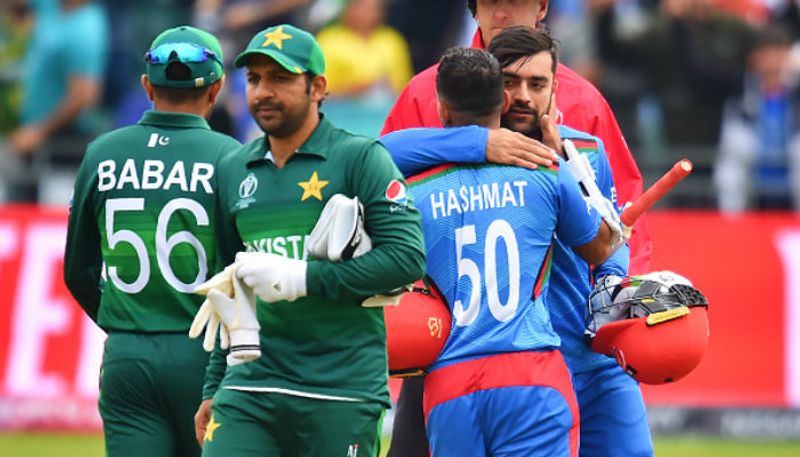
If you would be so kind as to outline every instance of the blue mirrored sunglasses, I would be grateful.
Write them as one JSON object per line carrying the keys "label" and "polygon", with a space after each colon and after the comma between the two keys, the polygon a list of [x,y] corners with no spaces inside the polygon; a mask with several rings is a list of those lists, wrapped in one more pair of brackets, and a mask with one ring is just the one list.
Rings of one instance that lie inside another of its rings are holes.
{"label": "blue mirrored sunglasses", "polygon": [[189,43],[166,43],[150,50],[145,55],[145,62],[152,64],[165,64],[169,62],[174,52],[178,61],[185,63],[199,63],[211,59],[222,65],[222,61],[214,52],[202,47]]}

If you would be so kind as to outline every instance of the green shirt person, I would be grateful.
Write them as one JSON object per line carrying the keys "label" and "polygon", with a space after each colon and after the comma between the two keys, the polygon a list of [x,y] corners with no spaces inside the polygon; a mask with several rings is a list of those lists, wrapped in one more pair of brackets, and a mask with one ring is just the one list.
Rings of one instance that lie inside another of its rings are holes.
{"label": "green shirt person", "polygon": [[[419,214],[405,192],[405,182],[384,147],[375,141],[337,128],[318,112],[326,90],[324,55],[312,35],[290,25],[279,25],[259,32],[235,61],[236,67],[246,67],[246,95],[251,114],[266,134],[224,158],[219,166],[219,241],[221,266],[234,261],[238,251],[258,252],[254,260],[276,286],[275,294],[266,298],[259,285],[249,284],[258,294],[257,313],[260,326],[261,357],[252,362],[227,367],[220,349],[213,353],[207,374],[204,396],[205,400],[197,417],[205,418],[213,395],[212,414],[205,425],[204,456],[300,455],[305,456],[377,456],[381,418],[389,405],[385,327],[382,309],[360,306],[365,298],[391,290],[423,277],[425,262]],[[372,240],[373,249],[355,259],[339,262],[308,257],[305,244],[327,201],[335,194],[358,198],[364,204],[365,228]]]}
{"label": "green shirt person", "polygon": [[206,120],[224,83],[221,46],[215,36],[193,27],[183,26],[164,31],[153,42],[145,58],[147,65],[141,84],[156,109],[145,113],[139,123],[107,133],[90,143],[79,170],[70,211],[64,269],[66,285],[86,313],[108,333],[101,371],[99,409],[103,421],[107,456],[198,456],[202,452],[195,439],[193,415],[200,402],[207,356],[199,344],[186,335],[201,300],[192,290],[206,279],[217,263],[214,236],[218,226],[214,209],[217,191],[217,164],[224,154],[240,146],[235,139],[211,130]]}

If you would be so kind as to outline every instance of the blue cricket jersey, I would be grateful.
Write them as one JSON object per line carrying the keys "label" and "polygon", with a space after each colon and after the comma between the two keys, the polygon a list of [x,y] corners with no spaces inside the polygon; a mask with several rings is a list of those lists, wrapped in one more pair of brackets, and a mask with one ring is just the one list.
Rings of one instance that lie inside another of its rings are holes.
{"label": "blue cricket jersey", "polygon": [[[600,216],[584,202],[577,184],[568,172],[558,172],[558,167],[527,170],[515,167],[489,165],[467,166],[445,165],[409,179],[409,189],[423,218],[423,231],[428,256],[426,272],[439,289],[453,316],[450,336],[432,370],[452,363],[495,354],[520,351],[553,349],[559,346],[559,339],[552,327],[545,303],[554,234],[571,245],[581,245],[590,242],[596,235],[600,222]],[[458,143],[451,143],[451,147],[459,148]]]}
{"label": "blue cricket jersey", "polygon": [[[625,245],[592,272],[589,265],[572,251],[565,243],[568,239],[558,236],[554,243],[549,285],[545,288],[548,308],[553,327],[561,340],[561,349],[572,372],[577,373],[615,364],[614,360],[592,351],[584,342],[585,316],[588,296],[592,289],[592,276],[599,278],[608,274],[624,275],[627,271],[629,251]],[[410,129],[391,133],[381,138],[401,171],[407,176],[412,175],[436,165],[449,162],[474,163],[485,163],[485,147],[489,129],[475,126],[443,129]],[[587,155],[595,171],[598,185],[604,195],[616,204],[616,196],[609,164],[602,143],[597,137],[563,126],[559,126],[560,137],[572,139],[579,151]],[[429,259],[436,259],[441,253],[429,250]],[[570,175],[565,171],[559,174]]]}

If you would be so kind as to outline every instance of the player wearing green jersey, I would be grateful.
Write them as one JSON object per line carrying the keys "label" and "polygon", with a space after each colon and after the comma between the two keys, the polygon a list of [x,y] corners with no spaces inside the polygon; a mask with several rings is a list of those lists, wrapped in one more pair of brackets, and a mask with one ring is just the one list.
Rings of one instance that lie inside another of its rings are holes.
{"label": "player wearing green jersey", "polygon": [[186,335],[201,299],[191,292],[204,281],[217,262],[214,242],[217,163],[225,153],[241,146],[235,139],[211,130],[206,120],[223,85],[222,53],[218,39],[205,31],[185,26],[167,30],[155,38],[146,56],[146,74],[142,76],[142,86],[155,107],[136,124],[100,136],[89,145],[77,176],[70,213],[64,266],[66,284],[83,309],[102,328],[108,332],[101,371],[99,408],[104,427],[107,456],[199,456],[200,452],[193,429],[193,415],[201,398],[204,373],[208,358],[201,346]]}
{"label": "player wearing green jersey", "polygon": [[[237,67],[246,66],[246,95],[251,114],[266,134],[224,158],[219,166],[220,256],[223,265],[234,262],[238,251],[252,251],[238,259],[235,275],[258,294],[257,313],[260,326],[261,357],[249,363],[228,366],[219,349],[211,357],[199,420],[213,399],[212,415],[205,426],[204,456],[377,456],[381,418],[389,405],[385,327],[382,308],[361,306],[365,298],[411,283],[423,275],[425,263],[419,213],[407,196],[404,181],[384,147],[374,140],[348,133],[332,125],[318,110],[326,91],[324,55],[311,34],[287,24],[260,31],[234,62]],[[357,198],[364,204],[364,227],[371,238],[373,249],[357,258],[336,262],[307,256],[307,239],[327,201],[337,194]]]}

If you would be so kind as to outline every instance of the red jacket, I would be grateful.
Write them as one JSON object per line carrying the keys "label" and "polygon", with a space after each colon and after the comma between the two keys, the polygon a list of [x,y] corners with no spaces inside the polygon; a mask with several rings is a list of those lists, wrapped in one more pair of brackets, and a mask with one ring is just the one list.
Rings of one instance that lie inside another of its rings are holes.
{"label": "red jacket", "polygon": [[[635,200],[642,194],[643,184],[641,175],[609,106],[598,90],[589,82],[564,65],[559,64],[555,76],[559,83],[556,96],[560,117],[560,123],[596,136],[602,140],[610,163],[620,204]],[[381,134],[412,127],[442,127],[437,110],[435,79],[438,69],[438,63],[419,73],[412,79],[399,96],[386,120]],[[641,215],[635,224],[630,242],[631,257],[629,270],[632,275],[650,272],[649,262],[652,249],[646,215]],[[471,47],[484,48],[481,34],[477,31]]]}

